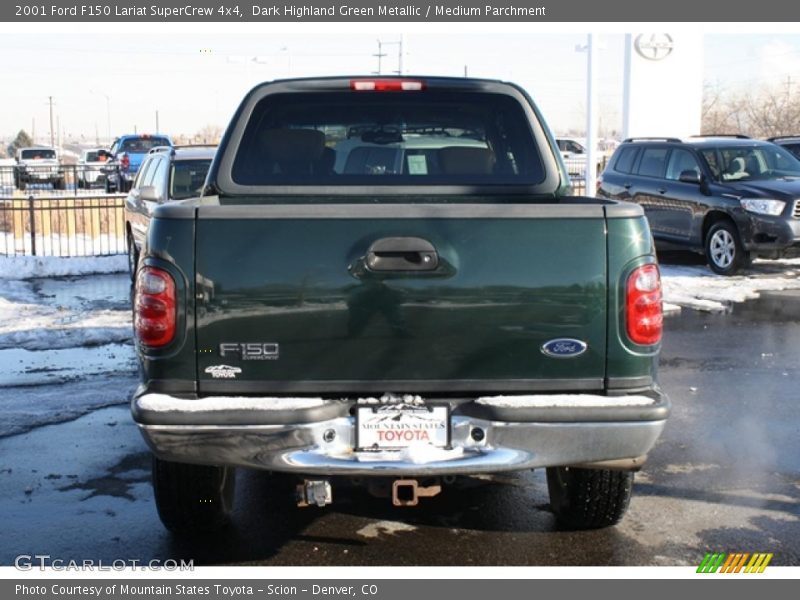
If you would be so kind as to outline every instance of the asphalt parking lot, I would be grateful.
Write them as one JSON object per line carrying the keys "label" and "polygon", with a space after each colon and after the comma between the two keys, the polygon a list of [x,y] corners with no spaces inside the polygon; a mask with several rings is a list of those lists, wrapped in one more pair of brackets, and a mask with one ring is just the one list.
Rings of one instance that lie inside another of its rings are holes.
{"label": "asphalt parking lot", "polygon": [[707,551],[773,552],[773,565],[800,565],[800,421],[797,417],[800,383],[797,349],[800,345],[800,290],[763,292],[761,298],[734,305],[729,313],[703,313],[686,309],[668,318],[661,360],[661,383],[673,401],[673,416],[637,481],[629,513],[618,527],[588,532],[559,531],[549,510],[544,472],[539,471],[460,481],[415,508],[395,509],[387,499],[376,499],[347,482],[334,482],[334,504],[323,509],[294,507],[288,480],[255,472],[240,472],[233,526],[210,538],[178,539],[165,532],[157,518],[149,481],[149,453],[130,419],[125,399],[136,379],[131,371],[98,373],[38,387],[35,397],[24,387],[0,388],[1,403],[42,402],[52,410],[76,396],[96,398],[88,407],[52,424],[42,420],[7,431],[0,439],[0,512],[4,517],[0,548],[0,565],[10,565],[19,554],[45,554],[65,560],[192,559],[198,564],[326,565],[696,565]]}

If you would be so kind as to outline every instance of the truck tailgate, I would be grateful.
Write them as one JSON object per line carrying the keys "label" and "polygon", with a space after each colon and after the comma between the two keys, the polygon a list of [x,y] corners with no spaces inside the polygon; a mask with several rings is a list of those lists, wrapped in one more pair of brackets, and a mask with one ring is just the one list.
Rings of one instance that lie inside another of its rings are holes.
{"label": "truck tailgate", "polygon": [[[605,219],[599,205],[550,204],[332,204],[199,206],[196,214],[196,324],[199,388],[201,392],[335,394],[395,392],[458,392],[602,389],[605,372],[607,294]],[[548,343],[559,339],[578,340],[558,349]]]}

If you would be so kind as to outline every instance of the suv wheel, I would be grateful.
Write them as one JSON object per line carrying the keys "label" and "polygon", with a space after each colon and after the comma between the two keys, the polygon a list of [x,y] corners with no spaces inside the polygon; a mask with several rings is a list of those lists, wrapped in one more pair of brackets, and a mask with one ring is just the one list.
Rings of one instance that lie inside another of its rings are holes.
{"label": "suv wheel", "polygon": [[547,467],[547,480],[551,507],[560,525],[570,529],[594,529],[614,525],[622,518],[628,507],[631,498],[634,473],[626,471],[576,468],[572,467]]}
{"label": "suv wheel", "polygon": [[178,463],[153,458],[153,483],[155,499],[159,517],[166,528],[175,533],[211,532],[219,529],[228,523],[234,500],[235,472],[234,468]]}
{"label": "suv wheel", "polygon": [[731,221],[720,221],[713,225],[708,231],[705,242],[705,252],[708,264],[713,272],[723,275],[733,275],[749,263],[750,258],[749,254],[742,246],[737,228]]}
{"label": "suv wheel", "polygon": [[129,273],[132,281],[134,281],[136,276],[136,272],[139,260],[139,251],[130,232],[127,234],[127,249]]}

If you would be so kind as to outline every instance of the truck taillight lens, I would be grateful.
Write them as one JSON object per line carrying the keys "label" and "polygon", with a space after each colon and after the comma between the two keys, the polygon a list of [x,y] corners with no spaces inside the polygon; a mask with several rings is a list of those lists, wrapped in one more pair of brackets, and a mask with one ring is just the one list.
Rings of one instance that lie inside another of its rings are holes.
{"label": "truck taillight lens", "polygon": [[125,153],[123,153],[120,158],[120,162],[122,169],[127,171],[129,169],[130,165],[130,160],[129,156]]}
{"label": "truck taillight lens", "polygon": [[176,332],[176,288],[174,280],[170,274],[164,270],[152,267],[142,267],[137,275],[134,305],[134,327],[137,338],[141,344],[150,347],[161,347],[167,345],[174,339]]}
{"label": "truck taillight lens", "polygon": [[353,91],[422,91],[426,88],[424,81],[412,80],[388,79],[365,79],[363,80],[350,80],[350,86]]}
{"label": "truck taillight lens", "polygon": [[635,269],[628,278],[626,294],[626,321],[628,338],[634,343],[642,345],[655,345],[661,340],[663,328],[662,290],[659,270],[656,264],[648,264]]}

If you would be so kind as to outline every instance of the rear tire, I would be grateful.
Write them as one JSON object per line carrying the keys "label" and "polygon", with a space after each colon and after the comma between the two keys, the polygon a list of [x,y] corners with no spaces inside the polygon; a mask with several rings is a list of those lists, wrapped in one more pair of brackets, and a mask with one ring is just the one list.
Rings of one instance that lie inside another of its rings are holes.
{"label": "rear tire", "polygon": [[234,500],[235,472],[234,468],[179,463],[161,460],[154,457],[152,474],[155,500],[159,516],[165,527],[174,533],[185,534],[216,531],[228,524]]}
{"label": "rear tire", "polygon": [[710,269],[718,274],[728,276],[734,275],[740,270],[751,262],[750,253],[745,250],[741,242],[738,229],[732,221],[723,220],[712,225],[707,234],[704,245],[706,259]]}
{"label": "rear tire", "polygon": [[137,268],[139,261],[139,251],[131,233],[129,232],[127,236],[127,249],[129,273],[132,281],[135,281]]}
{"label": "rear tire", "polygon": [[578,530],[604,528],[618,523],[625,514],[630,501],[634,476],[633,472],[623,471],[566,467],[547,468],[547,480],[551,507],[559,524],[565,528]]}

